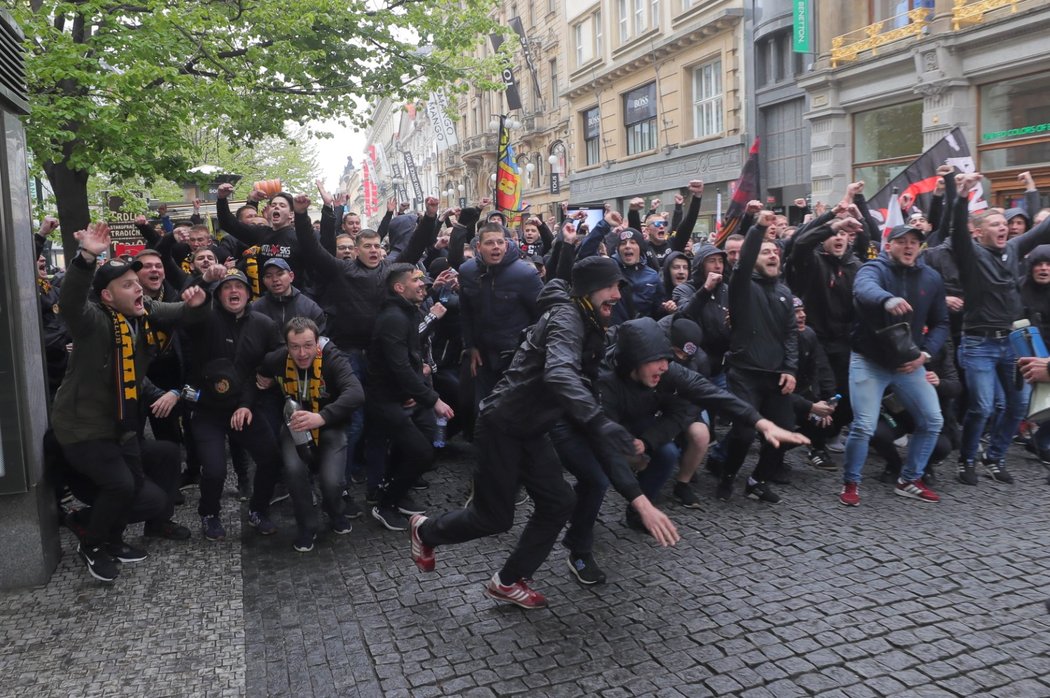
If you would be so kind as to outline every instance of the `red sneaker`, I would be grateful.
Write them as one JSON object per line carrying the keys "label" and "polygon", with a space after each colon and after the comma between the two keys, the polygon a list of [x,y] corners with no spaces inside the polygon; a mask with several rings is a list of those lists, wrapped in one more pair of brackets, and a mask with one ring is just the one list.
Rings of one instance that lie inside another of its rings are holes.
{"label": "red sneaker", "polygon": [[930,489],[926,485],[920,478],[909,482],[898,481],[894,491],[898,495],[916,499],[926,502],[940,502],[940,497]]}
{"label": "red sneaker", "polygon": [[502,602],[511,603],[525,609],[539,609],[547,606],[546,598],[540,593],[532,589],[526,584],[526,580],[520,580],[511,585],[502,585],[497,572],[485,587],[485,594],[492,599]]}
{"label": "red sneaker", "polygon": [[422,541],[419,532],[420,526],[427,520],[426,516],[416,514],[411,517],[409,521],[409,526],[411,542],[411,551],[412,559],[421,571],[428,572],[435,570],[435,554],[433,548],[425,545]]}
{"label": "red sneaker", "polygon": [[842,491],[839,496],[840,503],[847,506],[859,506],[860,502],[859,489],[858,483],[848,482],[843,485]]}

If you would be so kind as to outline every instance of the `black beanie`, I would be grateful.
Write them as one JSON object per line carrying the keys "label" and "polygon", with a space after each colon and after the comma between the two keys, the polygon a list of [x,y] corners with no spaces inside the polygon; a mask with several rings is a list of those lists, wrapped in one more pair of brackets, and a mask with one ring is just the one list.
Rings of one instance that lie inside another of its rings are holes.
{"label": "black beanie", "polygon": [[618,263],[610,258],[595,255],[580,260],[573,264],[571,275],[572,290],[571,295],[577,297],[585,297],[596,291],[622,281],[623,277]]}
{"label": "black beanie", "polygon": [[642,233],[632,228],[626,228],[617,234],[617,244],[616,242],[617,250],[622,243],[628,240],[633,240],[644,250],[646,243]]}
{"label": "black beanie", "polygon": [[672,346],[682,350],[690,356],[696,353],[703,341],[703,332],[700,326],[694,321],[685,317],[679,317],[674,320],[671,326],[670,339]]}

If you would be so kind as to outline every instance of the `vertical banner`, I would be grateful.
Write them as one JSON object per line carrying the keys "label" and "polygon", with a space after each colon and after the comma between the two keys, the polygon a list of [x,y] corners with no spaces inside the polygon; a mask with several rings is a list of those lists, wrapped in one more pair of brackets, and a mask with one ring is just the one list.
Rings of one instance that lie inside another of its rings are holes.
{"label": "vertical banner", "polygon": [[420,182],[417,168],[411,153],[407,151],[402,151],[403,158],[405,163],[406,172],[412,185],[415,198],[421,201],[425,200],[423,189]]}
{"label": "vertical banner", "polygon": [[812,53],[811,18],[811,0],[793,0],[793,52],[800,53]]}
{"label": "vertical banner", "polygon": [[726,238],[739,230],[749,201],[757,199],[760,193],[759,172],[759,139],[755,138],[749,156],[742,169],[741,175],[735,183],[735,187],[731,187],[732,195],[723,224],[717,228],[713,244],[719,247],[723,246]]}
{"label": "vertical banner", "polygon": [[439,152],[443,152],[451,146],[459,145],[455,125],[448,113],[449,107],[449,99],[443,88],[431,93],[426,106],[426,111],[428,118],[433,125],[435,141]]}
{"label": "vertical banner", "polygon": [[[505,86],[505,92],[509,110],[521,109],[522,105],[516,82],[512,68],[508,66],[503,69],[501,75],[502,80]],[[504,43],[502,35],[497,34],[490,34],[490,40],[493,46],[494,50],[498,52],[499,48]]]}
{"label": "vertical banner", "polygon": [[501,211],[507,216],[509,220],[521,212],[521,176],[519,168],[516,162],[513,148],[510,144],[510,137],[509,130],[505,124],[505,117],[500,116],[499,141],[497,159],[496,209]]}
{"label": "vertical banner", "polygon": [[538,77],[529,42],[520,17],[514,17],[509,20],[509,25],[513,30],[517,34],[527,66],[530,72],[532,81],[537,99],[542,103],[543,98]]}
{"label": "vertical banner", "polygon": [[400,202],[407,202],[409,199],[408,194],[401,175],[400,167],[395,160],[389,163],[391,169],[393,185],[396,199]]}
{"label": "vertical banner", "polygon": [[378,192],[375,183],[372,171],[372,162],[368,157],[362,160],[362,178],[365,209],[364,214],[369,217],[374,216],[378,208]]}

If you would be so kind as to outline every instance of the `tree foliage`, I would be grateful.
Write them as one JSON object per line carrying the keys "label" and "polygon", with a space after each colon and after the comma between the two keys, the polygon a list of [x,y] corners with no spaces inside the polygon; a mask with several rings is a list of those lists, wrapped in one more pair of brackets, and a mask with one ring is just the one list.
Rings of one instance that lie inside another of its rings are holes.
{"label": "tree foliage", "polygon": [[287,121],[302,125],[312,120],[339,117],[360,123],[364,117],[356,106],[382,95],[398,100],[424,97],[435,86],[478,84],[494,87],[498,58],[477,59],[472,49],[496,28],[489,16],[495,0],[249,0],[8,0],[10,9],[26,34],[29,51],[27,72],[32,113],[26,120],[28,144],[54,189],[68,252],[75,245],[69,235],[88,222],[87,180],[90,174],[103,174],[118,181],[142,180],[147,186],[159,178],[181,181],[190,167],[202,163],[200,149],[186,137],[187,127],[200,123],[222,132],[229,142],[246,144],[282,134]]}

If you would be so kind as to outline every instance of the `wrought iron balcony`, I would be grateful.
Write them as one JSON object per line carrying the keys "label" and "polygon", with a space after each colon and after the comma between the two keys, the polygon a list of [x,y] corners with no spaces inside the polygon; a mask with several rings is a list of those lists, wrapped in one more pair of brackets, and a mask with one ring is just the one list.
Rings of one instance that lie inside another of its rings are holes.
{"label": "wrought iron balcony", "polygon": [[877,54],[879,48],[888,44],[920,36],[925,33],[929,18],[932,12],[929,8],[917,8],[847,33],[832,39],[831,54],[831,67],[838,67],[839,63],[856,60],[863,51],[870,51],[873,56]]}

